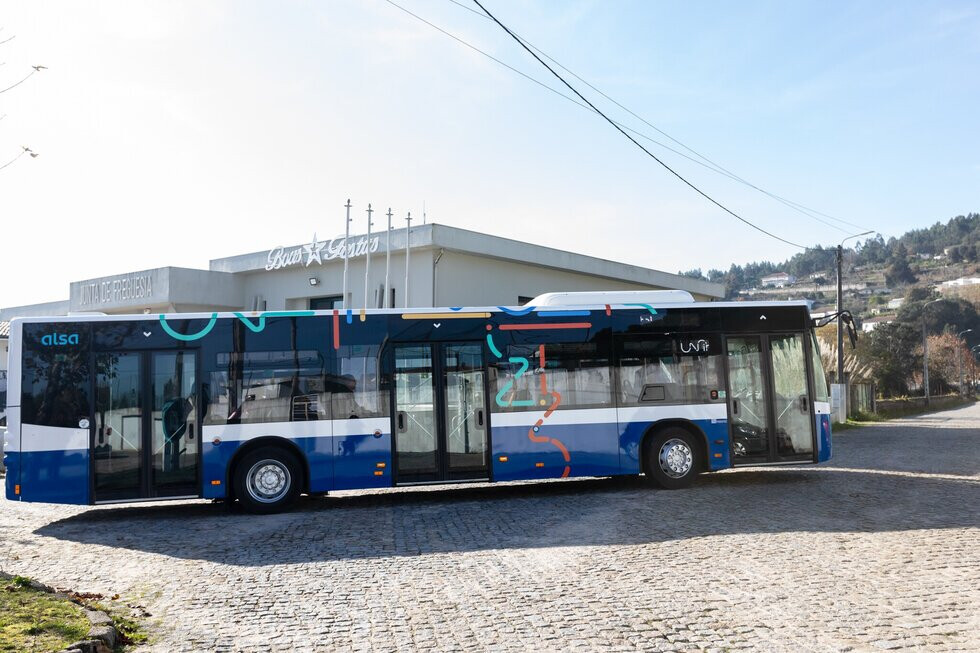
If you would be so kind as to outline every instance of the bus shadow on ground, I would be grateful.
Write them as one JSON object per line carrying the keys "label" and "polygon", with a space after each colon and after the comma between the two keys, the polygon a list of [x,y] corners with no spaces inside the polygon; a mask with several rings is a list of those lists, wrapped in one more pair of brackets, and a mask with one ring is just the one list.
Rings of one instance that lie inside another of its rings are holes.
{"label": "bus shadow on ground", "polygon": [[980,478],[914,477],[898,472],[827,467],[745,469],[703,476],[691,489],[664,492],[649,488],[641,478],[625,477],[487,486],[386,490],[331,497],[304,497],[290,513],[262,516],[242,514],[219,504],[192,503],[115,508],[98,508],[47,524],[34,533],[63,540],[237,566],[261,566],[507,549],[645,544],[731,534],[819,532],[873,532],[980,527]]}

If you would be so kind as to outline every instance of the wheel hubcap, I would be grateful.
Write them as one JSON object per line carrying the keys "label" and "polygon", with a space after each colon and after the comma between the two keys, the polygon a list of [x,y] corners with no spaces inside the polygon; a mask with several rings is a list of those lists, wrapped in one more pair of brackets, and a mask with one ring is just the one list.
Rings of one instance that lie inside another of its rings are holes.
{"label": "wheel hubcap", "polygon": [[693,454],[691,448],[683,440],[677,439],[670,439],[662,445],[659,454],[659,463],[662,470],[666,475],[672,478],[680,478],[688,474],[691,470],[693,466]]}
{"label": "wheel hubcap", "polygon": [[272,503],[280,499],[287,494],[291,486],[291,476],[287,467],[278,460],[267,459],[255,463],[248,472],[246,485],[249,495],[255,500],[262,503]]}

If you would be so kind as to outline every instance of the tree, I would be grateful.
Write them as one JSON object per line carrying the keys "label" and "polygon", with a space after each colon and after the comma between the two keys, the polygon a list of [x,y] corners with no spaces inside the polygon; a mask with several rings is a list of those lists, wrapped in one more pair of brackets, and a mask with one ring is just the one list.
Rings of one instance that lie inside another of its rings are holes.
{"label": "tree", "polygon": [[900,242],[896,248],[885,274],[886,285],[892,287],[909,284],[913,283],[917,281],[917,277],[911,269],[908,262],[908,252],[904,244]]}
{"label": "tree", "polygon": [[874,378],[880,391],[886,396],[894,396],[907,394],[909,381],[913,376],[917,368],[921,367],[921,348],[919,331],[907,324],[894,322],[880,325],[866,337],[859,340],[859,351],[863,358],[871,362]]}
{"label": "tree", "polygon": [[969,368],[970,352],[964,340],[952,333],[948,332],[939,335],[928,336],[929,359],[930,391],[934,393],[948,392],[954,387],[959,387],[959,380],[960,372]]}
{"label": "tree", "polygon": [[895,320],[921,330],[924,317],[927,334],[940,334],[946,331],[960,332],[969,329],[974,330],[968,335],[971,343],[977,340],[980,335],[980,315],[973,304],[960,297],[944,298],[928,305],[921,293],[916,293],[915,296],[910,292],[904,305],[900,308]]}

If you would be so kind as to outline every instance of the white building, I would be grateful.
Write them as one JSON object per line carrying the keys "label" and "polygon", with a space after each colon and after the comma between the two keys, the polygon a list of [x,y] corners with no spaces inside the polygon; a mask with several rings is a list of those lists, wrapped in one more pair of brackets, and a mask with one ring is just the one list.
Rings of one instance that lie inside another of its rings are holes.
{"label": "white building", "polygon": [[890,310],[896,310],[902,306],[905,301],[905,297],[896,298],[889,300],[886,307]]}
{"label": "white building", "polygon": [[875,330],[879,325],[890,323],[894,321],[894,316],[882,316],[880,317],[876,317],[863,320],[861,324],[861,328],[862,332],[869,333]]}
{"label": "white building", "polygon": [[[349,251],[347,307],[381,307],[384,296],[388,233],[365,235],[319,240],[212,260],[207,270],[167,267],[123,273],[101,278],[69,282],[68,300],[0,309],[0,321],[15,317],[92,312],[111,314],[176,312],[328,309],[343,306],[344,250]],[[724,297],[723,285],[655,270],[437,224],[412,227],[406,267],[406,229],[390,232],[391,251],[387,293],[390,307],[518,305],[544,292],[615,290],[671,289],[688,290],[697,300],[705,301]],[[366,279],[367,258],[370,253],[370,277]]]}
{"label": "white building", "polygon": [[945,292],[971,286],[980,285],[980,277],[963,277],[956,279],[943,282],[936,287],[940,292]]}
{"label": "white building", "polygon": [[762,278],[760,284],[761,282],[762,287],[775,287],[780,288],[795,283],[796,279],[794,276],[784,272],[778,272]]}

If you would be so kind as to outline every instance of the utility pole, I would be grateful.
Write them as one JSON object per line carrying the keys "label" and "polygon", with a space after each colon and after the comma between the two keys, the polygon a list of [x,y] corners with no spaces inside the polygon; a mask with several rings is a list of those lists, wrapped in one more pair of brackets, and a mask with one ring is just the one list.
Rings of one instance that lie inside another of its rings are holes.
{"label": "utility pole", "polygon": [[925,405],[927,408],[930,404],[929,376],[928,363],[928,342],[924,315],[923,314],[922,325],[923,349],[923,380]]}
{"label": "utility pole", "polygon": [[964,334],[972,332],[972,328],[959,332],[957,335],[957,357],[958,379],[958,390],[960,395],[963,396],[963,381],[964,383],[962,364],[962,346],[960,346],[959,340]]}
{"label": "utility pole", "polygon": [[841,314],[843,310],[842,283],[843,243],[851,239],[873,234],[873,231],[867,231],[862,233],[853,235],[843,239],[837,247],[836,255],[837,275],[837,368],[837,377],[836,382],[839,384],[845,384],[843,345],[843,326]]}
{"label": "utility pole", "polygon": [[346,212],[344,249],[344,260],[342,296],[342,307],[345,309],[350,308],[348,300],[348,270],[349,248],[349,237],[351,217],[350,216],[351,202],[349,198],[345,204]]}
{"label": "utility pole", "polygon": [[366,261],[365,274],[364,303],[364,307],[365,309],[369,308],[368,302],[370,287],[370,282],[369,278],[370,270],[371,231],[372,223],[373,225],[372,218],[373,211],[370,202],[366,211],[368,215],[367,234]]}
{"label": "utility pole", "polygon": [[922,325],[923,349],[923,377],[925,405],[928,407],[930,404],[929,374],[928,367],[928,343],[925,316],[925,308],[929,305],[940,301],[944,298],[938,298],[927,302],[923,305],[921,317]]}
{"label": "utility pole", "polygon": [[836,253],[837,277],[837,304],[836,308],[837,312],[836,328],[837,356],[837,377],[836,381],[839,385],[844,383],[844,367],[843,344],[842,307],[842,264],[843,252],[842,243],[838,245]]}

